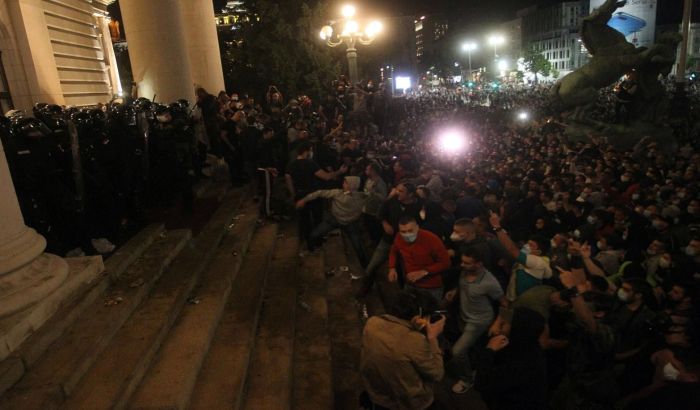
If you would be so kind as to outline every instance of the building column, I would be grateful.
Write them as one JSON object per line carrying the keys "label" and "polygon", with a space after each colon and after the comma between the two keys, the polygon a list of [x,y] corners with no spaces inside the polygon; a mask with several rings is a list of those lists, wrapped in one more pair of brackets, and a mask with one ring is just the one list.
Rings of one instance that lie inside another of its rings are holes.
{"label": "building column", "polygon": [[223,73],[213,4],[211,0],[179,0],[180,8],[184,23],[184,31],[193,82],[204,88],[210,93],[215,95],[220,91],[225,89]]}
{"label": "building column", "polygon": [[182,98],[194,101],[194,88],[186,46],[184,24],[178,4],[179,0],[121,0],[120,5],[134,79],[138,86],[138,95],[165,103],[169,103]]}
{"label": "building column", "polygon": [[26,226],[22,216],[9,170],[4,150],[0,142],[0,195],[3,199],[0,203],[0,319],[21,311],[40,301],[59,287],[67,277],[68,271],[68,265],[63,259],[57,256],[43,253],[46,245],[46,240],[33,229]]}
{"label": "building column", "polygon": [[8,4],[11,18],[13,22],[18,49],[27,78],[30,96],[34,102],[44,102],[64,105],[65,102],[56,63],[44,14],[44,6],[42,0],[9,0]]}
{"label": "building column", "polygon": [[103,15],[96,15],[96,20],[101,39],[104,57],[104,62],[109,71],[112,94],[121,94],[123,90],[120,80],[119,73],[109,28],[109,19]]}

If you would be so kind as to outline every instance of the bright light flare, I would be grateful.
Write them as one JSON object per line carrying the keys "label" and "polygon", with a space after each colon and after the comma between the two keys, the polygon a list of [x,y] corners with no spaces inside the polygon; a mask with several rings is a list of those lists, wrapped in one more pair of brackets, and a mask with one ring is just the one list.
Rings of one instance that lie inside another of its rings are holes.
{"label": "bright light flare", "polygon": [[343,31],[343,35],[346,36],[352,35],[358,32],[359,30],[359,25],[356,21],[352,20],[348,20],[345,25]]}
{"label": "bright light flare", "polygon": [[327,25],[323,27],[320,32],[320,36],[322,40],[326,40],[328,39],[332,36],[333,32],[333,28],[331,26]]}
{"label": "bright light flare", "polygon": [[488,41],[490,45],[496,46],[501,45],[505,43],[505,37],[502,35],[497,34],[489,36]]}
{"label": "bright light flare", "polygon": [[499,60],[497,64],[498,68],[500,71],[504,71],[508,69],[508,61],[504,60]]}
{"label": "bright light flare", "polygon": [[441,132],[437,138],[437,145],[439,150],[444,153],[451,155],[456,155],[466,152],[468,145],[466,134],[461,129],[449,129]]}
{"label": "bright light flare", "polygon": [[472,42],[469,42],[462,44],[462,50],[468,52],[470,52],[475,50],[479,47],[478,46],[476,43]]}
{"label": "bright light flare", "polygon": [[410,77],[402,76],[397,76],[395,80],[395,88],[404,90],[404,91],[411,88],[411,79]]}
{"label": "bright light flare", "polygon": [[381,33],[383,29],[383,26],[381,22],[375,20],[370,23],[365,30],[367,37],[373,38],[374,37]]}
{"label": "bright light flare", "polygon": [[527,112],[523,111],[520,111],[517,116],[519,120],[523,121],[527,121],[529,119],[529,115]]}
{"label": "bright light flare", "polygon": [[344,5],[341,10],[342,15],[346,18],[350,18],[354,16],[356,14],[356,10],[355,6],[348,4],[349,5]]}

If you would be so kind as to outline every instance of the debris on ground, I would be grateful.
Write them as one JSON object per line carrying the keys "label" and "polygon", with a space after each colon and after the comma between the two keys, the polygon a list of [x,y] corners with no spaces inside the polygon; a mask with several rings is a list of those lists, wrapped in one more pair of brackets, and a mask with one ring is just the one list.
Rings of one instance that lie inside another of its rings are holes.
{"label": "debris on ground", "polygon": [[308,312],[310,312],[312,311],[312,307],[307,303],[303,301],[301,301],[300,304],[301,307]]}
{"label": "debris on ground", "polygon": [[143,278],[138,278],[130,283],[129,286],[131,288],[136,288],[142,286],[145,282]]}
{"label": "debris on ground", "polygon": [[105,301],[104,306],[115,306],[123,302],[124,298],[121,296],[110,296],[112,297],[108,297]]}
{"label": "debris on ground", "polygon": [[201,301],[202,300],[194,296],[187,299],[187,303],[188,303],[192,305],[196,305],[200,303]]}

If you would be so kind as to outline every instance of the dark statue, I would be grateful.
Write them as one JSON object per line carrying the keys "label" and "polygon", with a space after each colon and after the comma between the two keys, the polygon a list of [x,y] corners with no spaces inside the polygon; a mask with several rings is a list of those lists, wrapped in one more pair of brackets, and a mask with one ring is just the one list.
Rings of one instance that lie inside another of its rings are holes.
{"label": "dark statue", "polygon": [[664,95],[664,90],[658,78],[669,74],[675,61],[677,47],[683,37],[678,33],[666,33],[659,36],[657,42],[649,48],[643,47],[638,48],[626,41],[624,35],[607,25],[614,11],[624,5],[626,1],[608,0],[582,20],[581,37],[583,43],[592,56],[588,63],[559,80],[553,88],[553,96],[557,104],[564,110],[574,110],[569,119],[581,121],[586,120],[587,112],[595,104],[599,94],[599,89],[610,86],[626,75],[629,83],[634,83],[633,92],[628,93],[628,120],[634,122],[640,119],[658,124],[666,114],[668,102]]}

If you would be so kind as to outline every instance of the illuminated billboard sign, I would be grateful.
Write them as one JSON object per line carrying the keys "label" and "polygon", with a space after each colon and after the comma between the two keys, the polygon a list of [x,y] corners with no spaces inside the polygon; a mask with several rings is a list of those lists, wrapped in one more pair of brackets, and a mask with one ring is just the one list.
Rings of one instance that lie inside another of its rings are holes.
{"label": "illuminated billboard sign", "polygon": [[[633,44],[638,47],[649,47],[653,44],[654,40],[656,17],[657,0],[627,0],[626,5],[616,10],[608,23],[609,26],[624,34],[628,42]],[[591,12],[596,8],[603,4],[606,0],[590,0],[590,10]]]}

